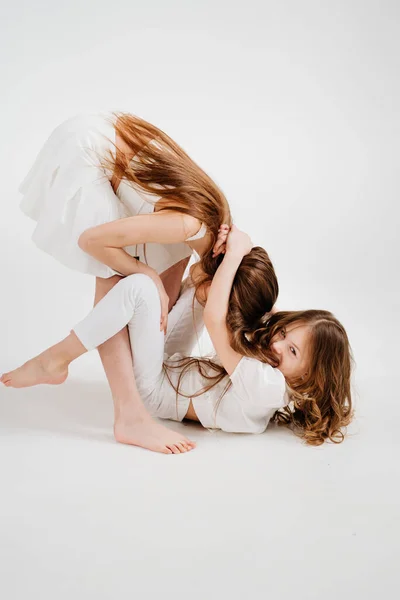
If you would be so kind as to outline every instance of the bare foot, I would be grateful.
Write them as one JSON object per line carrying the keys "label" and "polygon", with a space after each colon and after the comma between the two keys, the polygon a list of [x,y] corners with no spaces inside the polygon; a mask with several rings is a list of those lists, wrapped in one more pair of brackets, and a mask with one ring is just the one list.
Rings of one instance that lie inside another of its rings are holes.
{"label": "bare foot", "polygon": [[68,364],[54,359],[50,351],[46,350],[45,352],[30,360],[18,368],[2,375],[0,380],[5,386],[17,388],[29,387],[41,384],[50,384],[55,385],[63,383],[66,379],[68,375]]}
{"label": "bare foot", "polygon": [[189,440],[184,436],[165,427],[155,422],[150,417],[142,421],[130,422],[116,421],[114,427],[114,434],[116,441],[120,443],[134,445],[157,452],[168,454],[174,453],[175,454],[183,453],[191,450],[195,447],[195,443]]}

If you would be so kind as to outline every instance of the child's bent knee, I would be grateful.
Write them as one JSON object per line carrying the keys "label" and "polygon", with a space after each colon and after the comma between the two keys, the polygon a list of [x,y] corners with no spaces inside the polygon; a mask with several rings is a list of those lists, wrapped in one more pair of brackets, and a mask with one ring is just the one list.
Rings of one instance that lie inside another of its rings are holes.
{"label": "child's bent knee", "polygon": [[122,281],[118,285],[123,287],[126,293],[128,293],[131,300],[138,301],[145,301],[147,305],[152,305],[155,301],[159,306],[159,295],[157,287],[154,281],[147,275],[140,273],[128,276]]}

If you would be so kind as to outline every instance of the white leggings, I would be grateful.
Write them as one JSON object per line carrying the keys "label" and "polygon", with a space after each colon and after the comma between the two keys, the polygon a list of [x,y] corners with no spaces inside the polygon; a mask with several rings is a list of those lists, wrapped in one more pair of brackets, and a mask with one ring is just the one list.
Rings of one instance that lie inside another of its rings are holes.
{"label": "white leggings", "polygon": [[141,398],[151,414],[167,419],[182,420],[189,406],[189,399],[181,396],[176,400],[176,393],[166,378],[162,367],[164,359],[190,355],[204,326],[202,317],[203,309],[194,297],[194,288],[189,285],[187,281],[182,284],[181,293],[168,318],[167,335],[160,331],[160,319],[161,311],[159,295],[155,283],[145,274],[134,274],[119,281],[92,310],[86,318],[75,326],[73,330],[85,348],[91,350],[97,347],[116,334],[127,325],[129,330],[135,379]]}

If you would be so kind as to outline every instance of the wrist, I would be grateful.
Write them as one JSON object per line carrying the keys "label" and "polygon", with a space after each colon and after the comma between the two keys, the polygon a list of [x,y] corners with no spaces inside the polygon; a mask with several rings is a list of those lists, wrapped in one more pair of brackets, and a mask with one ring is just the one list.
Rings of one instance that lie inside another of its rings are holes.
{"label": "wrist", "polygon": [[158,275],[152,268],[145,264],[140,262],[141,261],[137,261],[137,268],[136,273],[139,273],[145,275],[149,277],[157,284],[158,282],[157,277],[158,279]]}
{"label": "wrist", "polygon": [[137,261],[138,272],[144,274],[148,276],[154,280],[158,279],[159,277],[158,273],[151,267],[139,261]]}
{"label": "wrist", "polygon": [[233,249],[231,250],[227,250],[225,254],[223,262],[228,262],[238,264],[243,260],[244,254],[237,250]]}

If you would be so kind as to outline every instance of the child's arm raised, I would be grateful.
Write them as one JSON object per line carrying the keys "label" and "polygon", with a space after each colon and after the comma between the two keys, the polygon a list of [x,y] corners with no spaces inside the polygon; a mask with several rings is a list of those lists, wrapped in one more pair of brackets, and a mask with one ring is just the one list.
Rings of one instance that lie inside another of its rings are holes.
{"label": "child's arm raised", "polygon": [[228,311],[229,299],[234,278],[244,255],[248,254],[251,250],[252,246],[252,242],[247,234],[232,226],[231,232],[229,233],[226,244],[226,252],[223,260],[215,274],[208,292],[208,296],[204,312],[204,322],[214,346],[217,354],[223,366],[229,375],[232,374],[242,357],[242,356],[231,348],[229,338],[229,334],[226,321]]}

